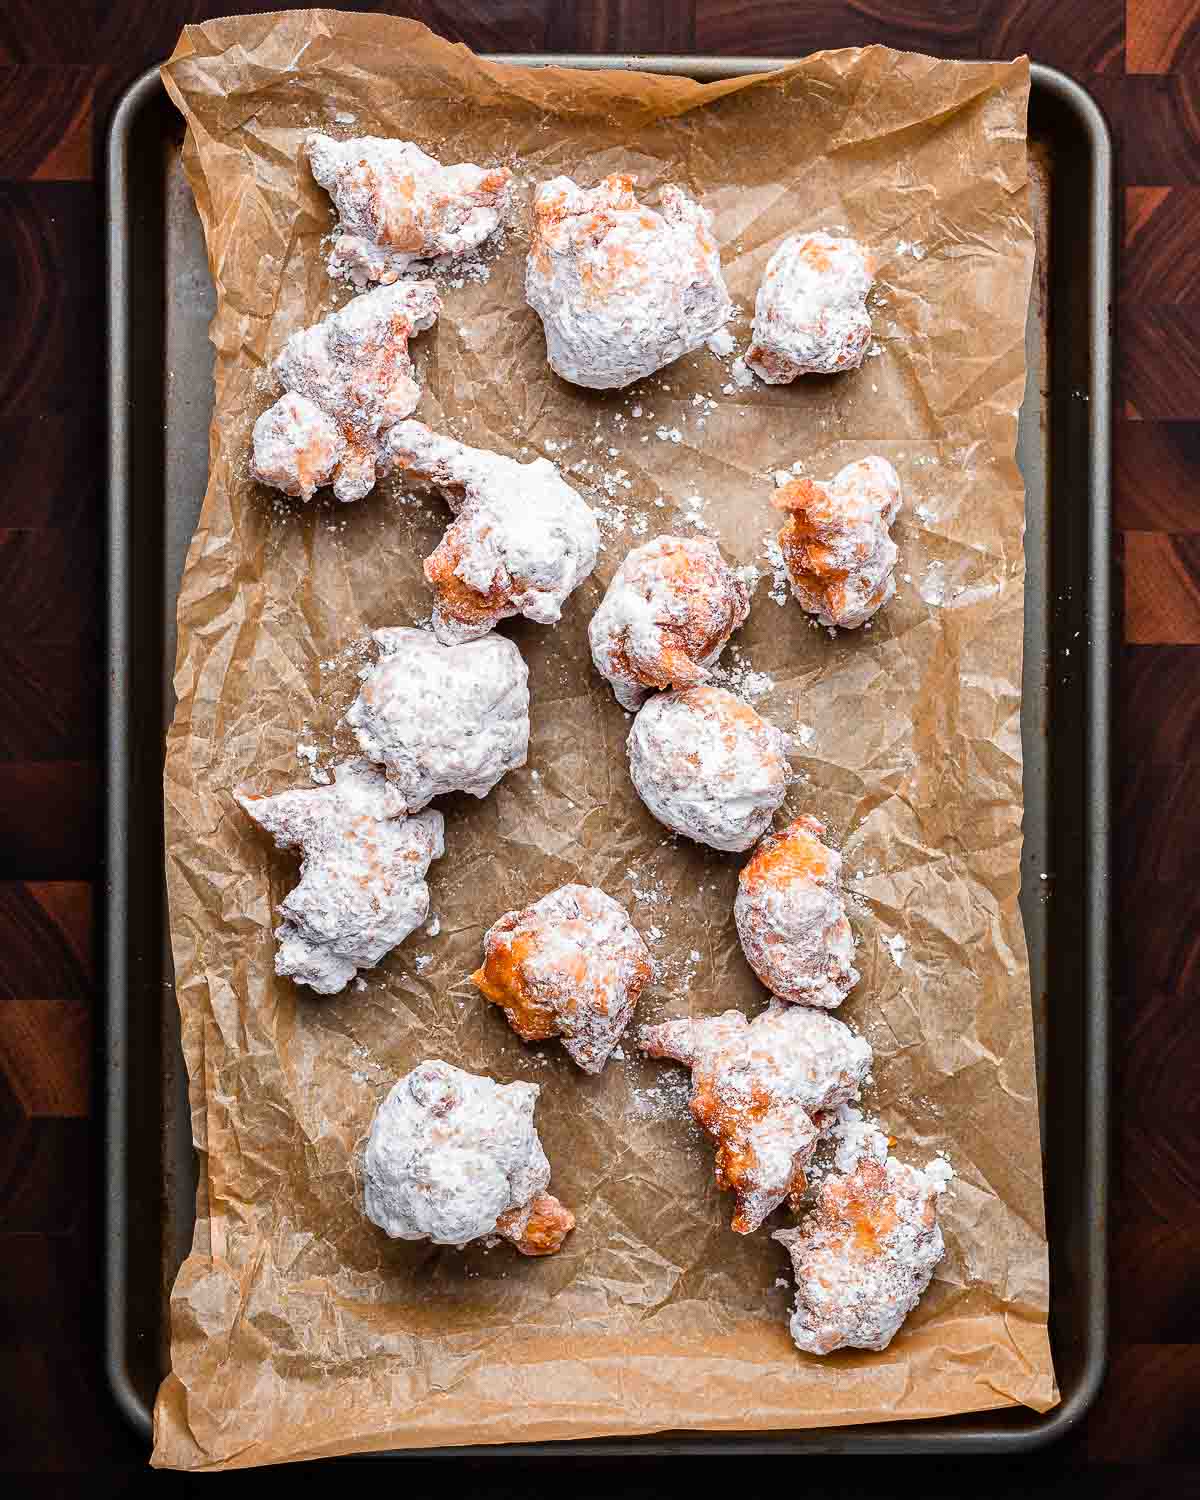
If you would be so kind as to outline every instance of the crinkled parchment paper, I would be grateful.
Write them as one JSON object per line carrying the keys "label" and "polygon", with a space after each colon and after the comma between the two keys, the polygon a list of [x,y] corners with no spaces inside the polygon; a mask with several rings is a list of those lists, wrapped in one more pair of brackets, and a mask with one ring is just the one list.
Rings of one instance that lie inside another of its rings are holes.
{"label": "crinkled parchment paper", "polygon": [[[176,712],[165,767],[168,876],[177,982],[203,1182],[195,1243],[173,1293],[173,1369],[157,1400],[155,1464],[219,1468],[361,1450],[699,1429],[777,1429],[1054,1403],[1029,988],[1018,896],[1021,825],[1022,485],[1013,459],[1033,247],[1026,188],[1027,63],[952,63],[875,48],[823,53],[773,76],[706,87],[660,76],[511,69],[476,58],[410,22],[314,11],[189,26],[163,76],[189,122],[186,156],[219,296],[210,483],[180,592]],[[943,1209],[948,1253],[929,1292],[887,1352],[804,1357],[787,1337],[787,1258],[767,1235],[734,1236],[706,1146],[686,1115],[684,1069],[641,1061],[631,1043],[598,1079],[580,1074],[555,1043],[525,1048],[467,981],[489,922],[568,879],[595,883],[626,903],[661,966],[639,1018],[766,1003],[740,953],[730,912],[739,860],[668,838],[631,791],[623,748],[629,721],[589,665],[585,626],[619,558],[640,538],[672,529],[713,534],[734,560],[763,568],[749,621],[724,659],[737,687],[798,736],[787,814],[818,812],[845,853],[863,981],[840,1013],[874,1044],[876,1088],[867,1096],[910,1161],[946,1150],[958,1174]],[[520,180],[520,212],[485,271],[442,280],[446,312],[413,346],[428,387],[416,415],[474,444],[561,462],[605,515],[602,563],[553,629],[506,622],[531,667],[531,756],[485,800],[445,800],[447,855],[430,874],[435,921],[339,998],[321,999],[274,977],[272,925],[297,868],[237,812],[230,789],[300,786],[353,746],[343,724],[373,627],[422,621],[431,605],[419,568],[449,516],[440,499],[385,481],[361,504],[289,502],[247,480],[251,423],[276,396],[266,366],[290,333],[347,300],[321,265],[332,205],[309,176],[300,145],[309,129],[409,137],[445,161],[509,162]],[[702,350],[624,393],[585,393],[550,375],[539,323],[521,296],[529,189],[559,171],[590,184],[615,168],[635,172],[646,196],[677,180],[713,210],[743,349],[754,292],[769,253],[794,228],[843,226],[878,254],[874,350],[858,373],[775,388],[740,386],[730,357]],[[537,1116],[559,1193],[580,1225],[556,1258],[390,1242],[359,1214],[354,1157],[378,1101],[402,1071],[429,1056],[543,1088]],[[782,597],[764,553],[775,469],[825,476],[868,451],[887,455],[904,479],[898,596],[869,629],[831,638]]]}

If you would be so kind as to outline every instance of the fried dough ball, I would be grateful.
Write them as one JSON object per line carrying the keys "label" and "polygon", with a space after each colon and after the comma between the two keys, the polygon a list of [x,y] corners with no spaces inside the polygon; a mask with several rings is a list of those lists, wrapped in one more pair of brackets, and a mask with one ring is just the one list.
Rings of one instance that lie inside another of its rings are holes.
{"label": "fried dough ball", "polygon": [[484,934],[484,964],[470,976],[487,1000],[503,1009],[511,1028],[525,1041],[538,1041],[559,1035],[570,1058],[586,1073],[599,1073],[618,1044],[652,971],[649,951],[621,904],[596,887],[571,884],[556,889],[526,908],[506,913]]}
{"label": "fried dough ball", "polygon": [[597,389],[620,388],[650,374],[700,346],[726,323],[733,310],[721,272],[719,250],[711,234],[712,215],[676,186],[666,185],[660,191],[661,213],[639,204],[634,194],[636,178],[615,173],[588,190],[563,176],[541,184],[534,197],[532,234],[526,272],[526,299],[544,323],[548,362],[557,375],[577,385]]}
{"label": "fried dough ball", "polygon": [[750,1021],[735,1009],[704,1018],[682,1018],[642,1029],[639,1045],[651,1056],[676,1059],[692,1069],[690,1112],[716,1145],[716,1180],[720,1188],[736,1193],[736,1211],[730,1226],[738,1233],[752,1233],[789,1195],[795,1206],[805,1188],[805,1171],[819,1138],[822,1115],[859,1094],[873,1057],[869,1044],[827,1013],[772,1000],[767,1009]]}
{"label": "fried dough ball", "polygon": [[853,965],[854,938],[847,918],[840,884],[841,856],[820,840],[826,829],[818,819],[803,815],[782,831],[766,835],[740,873],[734,915],[745,956],[761,981],[776,997],[796,1004],[835,1009],[860,979]]}
{"label": "fried dough ball", "polygon": [[654,696],[638,712],[628,738],[631,779],[650,813],[672,830],[713,848],[730,851],[746,850],[764,833],[787,791],[787,736],[724,688],[701,686]]}
{"label": "fried dough ball", "polygon": [[951,1174],[945,1162],[935,1158],[923,1172],[889,1157],[884,1163],[867,1156],[849,1174],[829,1173],[819,1184],[814,1208],[798,1227],[779,1231],[772,1236],[790,1252],[796,1281],[796,1300],[789,1326],[794,1343],[804,1352],[821,1355],[843,1348],[885,1350],[928,1285],[945,1249],[937,1217],[937,1200]]}
{"label": "fried dough ball", "polygon": [[787,383],[804,374],[832,374],[860,366],[872,333],[866,298],[874,279],[875,261],[858,242],[818,232],[797,234],[785,239],[769,260],[757,294],[752,343],[744,362],[768,384]]}
{"label": "fried dough ball", "polygon": [[527,668],[515,644],[496,634],[455,646],[443,646],[427,631],[397,626],[372,632],[380,654],[345,717],[365,755],[379,764],[410,812],[424,807],[433,797],[458,790],[483,798],[508,771],[525,763],[530,730]]}
{"label": "fried dough ball", "polygon": [[317,488],[331,481],[336,499],[347,502],[363,498],[389,466],[382,449],[389,428],[413,411],[421,394],[407,346],[411,336],[432,326],[441,309],[441,299],[430,281],[382,287],[356,298],[317,324],[291,335],[271,369],[287,393],[255,422],[250,476],[290,495],[309,500]]}
{"label": "fried dough ball", "polygon": [[868,621],[895,593],[894,568],[899,552],[888,531],[901,506],[901,485],[893,466],[880,456],[871,456],[844,466],[832,480],[823,484],[797,478],[777,492],[772,503],[788,517],[777,535],[794,594],[803,608],[825,626],[854,629]]}
{"label": "fried dough ball", "polygon": [[424,565],[425,576],[436,592],[432,630],[444,644],[462,643],[487,633],[499,620],[519,614],[541,624],[557,622],[566,598],[592,572],[600,546],[599,526],[591,509],[548,460],[540,458],[524,464],[492,451],[468,447],[413,420],[396,425],[388,435],[388,461],[441,487],[456,517]]}
{"label": "fried dough ball", "polygon": [[363,1157],[364,1206],[367,1217],[391,1237],[460,1247],[496,1233],[510,1240],[523,1255],[539,1256],[556,1252],[575,1223],[573,1214],[546,1192],[551,1172],[533,1120],[539,1086],[521,1081],[505,1085],[434,1059],[419,1064],[393,1086],[376,1113]]}
{"label": "fried dough ball", "polygon": [[277,929],[276,972],[325,995],[340,992],[360,970],[374,966],[427,918],[430,897],[425,878],[431,862],[444,854],[442,814],[433,810],[408,818],[403,798],[375,767],[357,758],[334,767],[332,785],[292,790],[269,796],[238,790],[234,799],[284,849],[299,848],[302,857],[300,881],[279,905],[285,921]]}
{"label": "fried dough ball", "polygon": [[617,570],[588,628],[592,657],[597,670],[610,682],[618,702],[626,709],[637,710],[653,690],[688,687],[708,681],[714,664],[733,632],[743,624],[749,613],[749,588],[725,560],[715,542],[706,538],[661,536],[631,550]]}
{"label": "fried dough ball", "polygon": [[500,225],[508,205],[512,172],[504,167],[487,168],[465,163],[445,167],[410,141],[371,137],[340,140],[314,133],[305,143],[314,179],[332,196],[339,216],[327,265],[330,276],[349,280],[360,288],[371,282],[393,283],[417,260],[453,261],[478,248]]}

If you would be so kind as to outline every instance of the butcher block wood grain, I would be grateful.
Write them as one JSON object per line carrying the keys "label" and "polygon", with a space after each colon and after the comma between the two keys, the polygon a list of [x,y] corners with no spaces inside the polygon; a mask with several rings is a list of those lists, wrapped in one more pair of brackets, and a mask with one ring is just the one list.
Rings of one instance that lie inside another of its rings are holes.
{"label": "butcher block wood grain", "polygon": [[[357,5],[407,14],[476,49],[788,54],[873,41],[965,59],[1027,52],[1083,81],[1108,113],[1118,147],[1120,277],[1115,495],[1124,595],[1124,641],[1115,675],[1116,981],[1113,1015],[1117,1079],[1112,1257],[1114,1352],[1096,1408],[1059,1449],[1022,1464],[924,1465],[921,1492],[1185,1496],[1200,1493],[1200,829],[1200,0],[435,0]],[[0,1466],[37,1473],[31,1493],[122,1494],[143,1481],[145,1455],[109,1404],[100,1368],[99,1179],[94,1042],[104,1000],[95,987],[94,922],[105,896],[100,851],[104,413],[102,145],[108,114],[128,81],[171,50],[182,24],[236,11],[283,9],[267,0],[5,0],[0,6],[0,850]],[[569,1485],[577,1495],[684,1495],[707,1477],[696,1464],[523,1466],[522,1474],[470,1459],[453,1480],[465,1493],[514,1496]],[[791,1481],[858,1495],[895,1493],[896,1471],[834,1462],[787,1469]],[[409,1493],[445,1493],[448,1470],[423,1462],[402,1471]],[[301,1465],[287,1477],[299,1485],[329,1482]]]}

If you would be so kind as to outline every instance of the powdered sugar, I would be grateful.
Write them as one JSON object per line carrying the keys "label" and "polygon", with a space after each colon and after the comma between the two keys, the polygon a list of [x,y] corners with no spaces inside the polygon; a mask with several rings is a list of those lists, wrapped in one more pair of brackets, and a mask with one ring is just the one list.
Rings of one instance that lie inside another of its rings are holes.
{"label": "powdered sugar", "polygon": [[874,261],[856,241],[817,233],[796,234],[784,240],[769,260],[757,294],[752,344],[745,363],[768,384],[786,383],[806,373],[830,374],[859,367],[872,331],[865,301],[874,275]]}
{"label": "powdered sugar", "polygon": [[837,1172],[851,1173],[864,1157],[880,1162],[886,1161],[890,1139],[876,1124],[864,1117],[862,1111],[849,1103],[838,1106],[835,1121],[828,1131],[836,1144],[834,1167]]}
{"label": "powdered sugar", "polygon": [[904,956],[908,945],[906,940],[901,933],[894,933],[883,937],[882,941],[896,967],[902,969]]}
{"label": "powdered sugar", "polygon": [[653,697],[638,713],[628,739],[631,777],[639,794],[653,815],[673,830],[716,849],[745,850],[765,831],[787,791],[786,739],[782,732],[724,689],[702,686]]}
{"label": "powdered sugar", "polygon": [[444,167],[412,142],[370,136],[341,141],[315,133],[305,142],[314,178],[331,194],[340,217],[327,266],[330,275],[361,287],[371,282],[392,283],[416,261],[433,258],[453,262],[479,247],[498,228],[508,207],[511,173],[507,168],[484,168],[467,163]]}
{"label": "powdered sugar", "polygon": [[719,250],[711,234],[712,215],[670,183],[660,190],[661,214],[639,204],[633,192],[636,179],[618,174],[586,190],[564,176],[542,184],[535,193],[533,230],[526,272],[526,298],[544,323],[550,367],[565,380],[593,389],[623,388],[704,344],[730,317],[732,309],[721,273]]}
{"label": "powdered sugar", "polygon": [[853,965],[854,942],[840,888],[841,856],[821,841],[825,826],[812,817],[800,817],[785,830],[765,837],[740,873],[733,915],[748,963],[771,993],[794,1004],[833,1008],[841,1004],[860,977]]}
{"label": "powdered sugar", "polygon": [[376,768],[362,760],[348,760],[335,767],[333,786],[263,796],[240,789],[234,796],[245,812],[271,835],[280,848],[298,848],[302,855],[300,881],[279,906],[285,922],[277,929],[276,971],[325,995],[339,992],[361,969],[373,966],[426,919],[430,895],[424,879],[431,861],[443,855],[443,818],[436,810],[406,818],[404,799]]}
{"label": "powdered sugar", "polygon": [[728,565],[715,542],[700,538],[660,536],[626,554],[588,628],[592,657],[596,670],[611,683],[618,702],[628,709],[638,709],[653,688],[683,687],[709,680],[712,667],[732,633],[747,619],[750,598],[743,582]]}
{"label": "powdered sugar", "polygon": [[484,938],[484,964],[471,978],[487,999],[501,1007],[517,1034],[529,1042],[557,1035],[574,1062],[586,1073],[600,1073],[621,1038],[652,970],[649,952],[621,904],[597,888],[573,884],[554,890],[524,910],[509,912],[490,928]]}
{"label": "powdered sugar", "polygon": [[374,631],[380,655],[345,718],[365,754],[383,766],[388,778],[411,811],[425,806],[433,797],[457,789],[482,798],[510,770],[525,763],[529,736],[529,699],[526,666],[514,644],[495,634],[457,646],[441,646],[430,633],[408,627]]}
{"label": "powdered sugar", "polygon": [[[391,1237],[460,1246],[497,1232],[511,1237],[512,1215],[530,1210],[549,1184],[550,1168],[533,1120],[539,1086],[521,1081],[504,1085],[436,1059],[422,1063],[395,1084],[377,1111],[363,1157],[364,1208],[368,1218]],[[553,1248],[557,1248],[574,1219],[566,1225]]]}

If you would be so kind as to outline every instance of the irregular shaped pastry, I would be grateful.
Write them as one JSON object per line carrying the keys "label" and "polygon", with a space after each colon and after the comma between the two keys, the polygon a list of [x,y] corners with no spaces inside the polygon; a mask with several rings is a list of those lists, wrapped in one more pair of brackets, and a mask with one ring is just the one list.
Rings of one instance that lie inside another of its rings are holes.
{"label": "irregular shaped pastry", "polygon": [[689,687],[709,680],[709,667],[716,661],[734,630],[742,626],[749,613],[749,589],[724,559],[717,544],[708,538],[661,536],[631,550],[623,560],[589,626],[592,659],[598,671],[610,682],[618,702],[627,709],[637,710],[654,689]]}
{"label": "irregular shaped pastry", "polygon": [[875,261],[858,242],[818,232],[794,235],[784,240],[769,260],[757,294],[751,346],[744,362],[768,384],[788,383],[801,374],[830,374],[860,366],[872,331],[865,300],[874,279]]}
{"label": "irregular shaped pastry", "polygon": [[554,890],[525,909],[507,912],[484,936],[484,964],[470,976],[486,999],[502,1008],[513,1030],[526,1042],[560,1036],[570,1058],[586,1073],[599,1074],[622,1036],[652,970],[649,951],[621,904],[596,887],[570,884]]}
{"label": "irregular shaped pastry", "polygon": [[882,457],[871,456],[844,466],[833,479],[824,484],[798,478],[775,493],[772,503],[788,517],[777,536],[795,596],[803,608],[828,627],[857,628],[871,618],[895,593],[894,568],[899,552],[888,531],[901,505],[901,483],[892,465]]}
{"label": "irregular shaped pastry", "polygon": [[721,1188],[735,1191],[737,1207],[731,1226],[737,1233],[752,1233],[787,1196],[796,1204],[805,1187],[805,1170],[819,1138],[822,1114],[858,1095],[873,1058],[869,1044],[827,1013],[774,1001],[750,1022],[735,1009],[704,1018],[682,1018],[642,1029],[639,1045],[651,1056],[672,1058],[692,1068],[690,1113],[716,1144],[716,1181]]}
{"label": "irregular shaped pastry", "polygon": [[523,464],[491,451],[468,447],[414,420],[393,426],[387,438],[388,460],[443,489],[456,518],[424,565],[425,576],[437,594],[432,623],[435,634],[446,644],[465,642],[487,633],[499,620],[518,614],[542,624],[558,621],[565,598],[593,571],[599,547],[599,528],[592,510],[546,458]]}
{"label": "irregular shaped pastry", "polygon": [[336,423],[316,404],[303,396],[288,392],[256,420],[253,434],[252,477],[291,496],[310,500],[317,489],[332,482],[347,451],[347,443]]}
{"label": "irregular shaped pastry", "polygon": [[615,173],[588,190],[564,176],[541,184],[534,197],[532,235],[526,270],[526,299],[544,322],[549,366],[565,380],[594,389],[620,388],[650,374],[700,346],[725,323],[733,311],[721,271],[719,250],[711,234],[712,216],[675,185],[665,185],[660,192],[661,214],[638,203],[633,190],[636,178]]}
{"label": "irregular shaped pastry", "polygon": [[798,1227],[778,1231],[772,1236],[790,1252],[796,1281],[796,1300],[789,1326],[793,1340],[801,1351],[821,1355],[846,1347],[880,1351],[886,1348],[928,1285],[945,1248],[937,1217],[936,1201],[951,1174],[946,1162],[936,1159],[923,1171],[888,1158],[885,1164],[867,1156],[849,1174],[829,1173],[818,1185],[815,1208]]}
{"label": "irregular shaped pastry", "polygon": [[782,831],[766,835],[740,873],[734,912],[738,933],[748,962],[773,995],[796,1004],[832,1008],[839,1006],[860,978],[853,965],[854,939],[847,917],[840,887],[841,855],[820,841],[826,827],[816,818],[803,815]]}
{"label": "irregular shaped pastry", "polygon": [[430,863],[444,854],[442,814],[432,811],[408,818],[403,798],[374,766],[355,758],[335,766],[333,784],[264,796],[239,789],[234,798],[252,819],[270,834],[279,848],[301,850],[300,881],[279,905],[285,921],[277,929],[276,972],[323,994],[339,993],[359,970],[375,965],[427,918],[430,894],[425,879]]}
{"label": "irregular shaped pastry", "polygon": [[485,168],[465,163],[444,167],[412,142],[374,137],[339,140],[315,133],[305,142],[314,179],[332,196],[339,216],[327,265],[329,274],[363,286],[370,282],[392,283],[417,260],[454,260],[477,248],[498,228],[508,205],[512,172],[504,167]]}
{"label": "irregular shaped pastry", "polygon": [[388,466],[382,450],[389,427],[413,411],[421,393],[407,349],[410,336],[431,326],[441,310],[441,299],[431,282],[411,282],[380,288],[354,300],[319,323],[292,335],[271,367],[287,393],[255,422],[251,476],[286,493],[308,499],[319,485],[332,482],[335,498],[348,502],[364,497]]}
{"label": "irregular shaped pastry", "polygon": [[382,766],[387,779],[410,812],[420,810],[435,796],[458,790],[483,798],[509,770],[526,763],[530,727],[527,667],[514,643],[496,635],[456,646],[443,646],[426,631],[398,626],[372,632],[380,654],[345,717],[365,755]]}
{"label": "irregular shaped pastry", "polygon": [[719,850],[747,850],[766,830],[787,789],[787,737],[729,691],[708,685],[653,696],[636,715],[627,743],[632,782],[650,812],[670,829]]}
{"label": "irregular shaped pastry", "polygon": [[546,1191],[551,1171],[532,1118],[540,1087],[523,1081],[505,1085],[434,1059],[419,1064],[393,1086],[376,1113],[363,1157],[364,1205],[367,1217],[391,1237],[459,1246],[496,1233],[510,1240],[522,1254],[533,1256],[555,1253],[575,1224],[574,1215]]}

